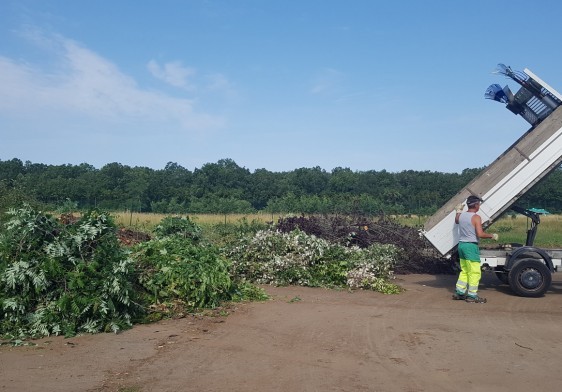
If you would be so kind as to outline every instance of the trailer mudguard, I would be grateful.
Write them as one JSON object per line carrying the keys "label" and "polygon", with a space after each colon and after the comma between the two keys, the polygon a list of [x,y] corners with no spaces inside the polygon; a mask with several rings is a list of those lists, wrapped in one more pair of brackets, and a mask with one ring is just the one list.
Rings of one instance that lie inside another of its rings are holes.
{"label": "trailer mudguard", "polygon": [[555,271],[552,259],[543,249],[532,246],[522,246],[524,247],[517,248],[510,256],[504,268],[508,271],[512,269],[515,264],[516,264],[518,259],[529,258],[523,256],[529,253],[538,254],[544,261],[547,266],[551,272]]}

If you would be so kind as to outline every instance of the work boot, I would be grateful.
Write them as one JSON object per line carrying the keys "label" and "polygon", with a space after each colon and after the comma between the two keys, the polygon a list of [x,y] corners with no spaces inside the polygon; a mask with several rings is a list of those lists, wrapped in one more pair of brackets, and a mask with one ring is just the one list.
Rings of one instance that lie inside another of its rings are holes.
{"label": "work boot", "polygon": [[466,302],[471,303],[485,303],[487,302],[486,298],[484,298],[477,296],[470,296],[470,295],[465,298]]}
{"label": "work boot", "polygon": [[464,294],[456,293],[452,295],[452,299],[455,300],[466,300],[466,294]]}

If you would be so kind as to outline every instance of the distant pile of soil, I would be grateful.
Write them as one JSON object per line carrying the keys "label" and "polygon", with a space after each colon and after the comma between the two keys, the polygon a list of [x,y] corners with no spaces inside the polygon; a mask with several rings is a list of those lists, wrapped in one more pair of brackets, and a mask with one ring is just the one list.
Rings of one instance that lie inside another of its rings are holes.
{"label": "distant pile of soil", "polygon": [[73,224],[77,222],[79,219],[80,218],[76,216],[71,213],[63,213],[65,214],[61,214],[59,220],[62,224],[67,225]]}
{"label": "distant pile of soil", "polygon": [[135,231],[130,229],[124,228],[119,228],[117,235],[119,240],[122,245],[128,246],[132,246],[138,243],[143,242],[149,241],[151,239],[150,235],[139,231]]}

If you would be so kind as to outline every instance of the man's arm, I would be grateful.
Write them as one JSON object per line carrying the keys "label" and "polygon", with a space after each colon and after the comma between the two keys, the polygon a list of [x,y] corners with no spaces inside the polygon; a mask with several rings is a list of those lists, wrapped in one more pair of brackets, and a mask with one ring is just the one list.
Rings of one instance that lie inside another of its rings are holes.
{"label": "man's arm", "polygon": [[459,219],[464,207],[464,205],[462,202],[455,207],[456,214],[455,219],[455,223],[458,224],[459,224]]}
{"label": "man's arm", "polygon": [[480,216],[476,214],[474,214],[472,218],[472,223],[475,228],[477,237],[480,238],[488,238],[492,239],[496,237],[492,234],[487,233],[483,231],[482,225],[482,221]]}

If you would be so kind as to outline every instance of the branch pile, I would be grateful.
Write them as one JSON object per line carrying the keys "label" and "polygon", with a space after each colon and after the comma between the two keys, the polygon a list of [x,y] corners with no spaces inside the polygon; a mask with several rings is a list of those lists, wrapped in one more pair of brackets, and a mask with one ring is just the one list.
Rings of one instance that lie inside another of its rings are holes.
{"label": "branch pile", "polygon": [[443,274],[455,273],[454,265],[450,260],[442,258],[439,254],[425,238],[418,229],[402,225],[392,219],[384,218],[376,219],[360,216],[302,216],[281,218],[276,227],[282,232],[289,232],[298,228],[304,232],[332,242],[347,246],[358,246],[362,248],[366,248],[375,243],[382,244],[391,244],[401,249],[400,259],[395,268],[395,273],[400,274],[418,273]]}

